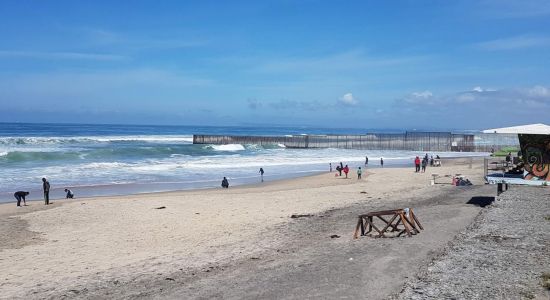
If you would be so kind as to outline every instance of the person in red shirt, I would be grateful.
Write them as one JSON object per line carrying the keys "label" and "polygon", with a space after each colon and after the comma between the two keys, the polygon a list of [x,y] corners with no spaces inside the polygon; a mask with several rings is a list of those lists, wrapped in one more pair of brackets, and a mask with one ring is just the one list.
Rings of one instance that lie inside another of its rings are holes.
{"label": "person in red shirt", "polygon": [[346,164],[343,170],[343,173],[344,171],[346,177],[344,178],[348,178],[348,174],[349,170],[348,164],[347,166]]}
{"label": "person in red shirt", "polygon": [[415,161],[415,172],[419,172],[420,170],[420,163],[421,163],[419,158],[420,157],[416,156]]}

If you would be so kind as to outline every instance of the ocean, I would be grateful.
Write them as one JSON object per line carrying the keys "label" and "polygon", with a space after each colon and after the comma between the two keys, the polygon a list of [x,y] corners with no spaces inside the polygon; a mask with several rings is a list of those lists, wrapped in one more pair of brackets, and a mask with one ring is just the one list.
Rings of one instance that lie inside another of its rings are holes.
{"label": "ocean", "polygon": [[[236,127],[112,125],[0,123],[0,202],[14,201],[13,192],[21,190],[30,192],[28,199],[42,199],[41,178],[47,177],[52,187],[50,194],[51,199],[64,198],[64,188],[71,188],[77,197],[115,195],[219,187],[223,176],[228,177],[231,186],[260,182],[259,167],[263,168],[265,181],[302,176],[329,171],[329,162],[335,167],[340,161],[354,168],[364,165],[365,156],[369,156],[369,167],[379,167],[380,156],[384,158],[385,167],[412,165],[412,158],[423,153],[408,151],[353,150],[347,149],[288,149],[281,145],[266,146],[233,144],[229,145],[192,145],[192,134],[257,135],[321,134],[363,134],[368,130],[354,128],[266,127],[250,126]],[[443,157],[472,156],[483,156],[487,153],[461,153],[444,152],[431,154]]]}

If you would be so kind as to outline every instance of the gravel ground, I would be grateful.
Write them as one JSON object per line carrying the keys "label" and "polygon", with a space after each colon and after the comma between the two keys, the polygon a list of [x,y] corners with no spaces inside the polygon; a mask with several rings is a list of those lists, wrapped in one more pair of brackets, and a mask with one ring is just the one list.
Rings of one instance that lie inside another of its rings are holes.
{"label": "gravel ground", "polygon": [[550,188],[514,186],[508,191],[500,195],[494,203],[483,210],[470,227],[455,238],[441,254],[436,256],[432,262],[413,279],[406,283],[402,291],[389,298],[394,299],[550,299],[550,291],[543,287],[542,275],[550,272]]}

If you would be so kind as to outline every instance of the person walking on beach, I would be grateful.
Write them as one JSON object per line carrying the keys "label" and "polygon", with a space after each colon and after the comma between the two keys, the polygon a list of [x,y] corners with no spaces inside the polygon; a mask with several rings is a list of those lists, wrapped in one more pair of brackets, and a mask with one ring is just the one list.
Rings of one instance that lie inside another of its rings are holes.
{"label": "person walking on beach", "polygon": [[422,162],[422,173],[425,173],[426,168],[428,161],[427,159],[423,159]]}
{"label": "person walking on beach", "polygon": [[259,172],[261,176],[261,182],[265,181],[264,180],[263,178],[264,172],[263,168],[260,168]]}
{"label": "person walking on beach", "polygon": [[368,156],[366,156],[365,159],[365,166],[369,165],[368,164]]}
{"label": "person walking on beach", "polygon": [[382,157],[380,159],[380,164],[382,168],[384,164],[384,161]]}
{"label": "person walking on beach", "polygon": [[24,206],[26,206],[26,202],[25,197],[31,193],[24,191],[18,191],[14,193],[14,196],[17,200],[17,207],[21,207],[21,200],[23,200]]}
{"label": "person walking on beach", "polygon": [[228,188],[229,186],[229,185],[228,181],[226,177],[223,177],[222,183],[221,184],[222,188]]}
{"label": "person walking on beach", "polygon": [[421,163],[419,158],[417,155],[414,162],[415,162],[415,172],[419,172],[420,170],[420,163]]}
{"label": "person walking on beach", "polygon": [[72,199],[74,198],[74,194],[70,189],[66,189],[64,190],[66,193],[66,199]]}
{"label": "person walking on beach", "polygon": [[357,174],[357,178],[358,180],[362,178],[362,171],[361,167],[358,167]]}
{"label": "person walking on beach", "polygon": [[332,173],[332,165],[333,164],[329,163],[329,172]]}
{"label": "person walking on beach", "polygon": [[45,205],[49,205],[49,198],[50,184],[47,180],[46,178],[42,178],[43,185],[43,189],[44,195]]}
{"label": "person walking on beach", "polygon": [[343,169],[344,172],[346,177],[344,178],[348,178],[349,168],[347,164]]}

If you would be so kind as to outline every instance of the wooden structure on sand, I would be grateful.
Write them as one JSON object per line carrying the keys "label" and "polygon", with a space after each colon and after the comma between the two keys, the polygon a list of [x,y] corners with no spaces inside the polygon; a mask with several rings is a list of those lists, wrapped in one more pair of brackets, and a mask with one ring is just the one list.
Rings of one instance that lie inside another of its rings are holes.
{"label": "wooden structure on sand", "polygon": [[[395,232],[399,236],[406,233],[409,237],[420,232],[423,228],[412,209],[400,209],[370,212],[359,216],[354,234],[354,239],[357,239],[360,231],[362,236],[368,235],[373,229],[376,231],[374,237],[389,237],[385,234]],[[375,218],[383,221],[383,224],[375,225]]]}

